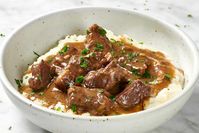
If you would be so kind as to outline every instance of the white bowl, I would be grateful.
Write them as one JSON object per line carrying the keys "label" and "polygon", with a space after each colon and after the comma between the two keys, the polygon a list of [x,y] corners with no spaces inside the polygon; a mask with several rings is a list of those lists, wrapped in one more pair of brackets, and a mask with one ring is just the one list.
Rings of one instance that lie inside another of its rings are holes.
{"label": "white bowl", "polygon": [[[183,106],[190,96],[197,79],[199,71],[198,67],[199,65],[199,56],[195,44],[183,33],[175,27],[167,23],[147,15],[132,11],[112,8],[86,7],[88,8],[79,8],[63,10],[48,14],[30,21],[15,31],[5,42],[2,46],[0,53],[1,53],[0,72],[1,80],[9,97],[26,118],[35,124],[49,131],[56,132],[76,132],[74,133],[85,132],[95,133],[112,132],[116,133],[123,132],[129,133],[136,132],[134,133],[148,131],[157,127],[172,117]],[[27,69],[27,64],[32,63],[34,58],[33,51],[43,53],[47,52],[49,48],[52,48],[57,40],[61,39],[64,35],[85,33],[85,31],[92,23],[96,23],[112,31],[117,34],[122,34],[124,33],[140,41],[144,41],[147,46],[157,50],[163,51],[172,61],[176,65],[184,70],[186,81],[183,92],[171,100],[160,106],[136,113],[116,116],[105,116],[101,117],[89,116],[74,116],[54,111],[40,106],[33,103],[21,95],[18,91],[14,79],[22,76],[23,71]]]}

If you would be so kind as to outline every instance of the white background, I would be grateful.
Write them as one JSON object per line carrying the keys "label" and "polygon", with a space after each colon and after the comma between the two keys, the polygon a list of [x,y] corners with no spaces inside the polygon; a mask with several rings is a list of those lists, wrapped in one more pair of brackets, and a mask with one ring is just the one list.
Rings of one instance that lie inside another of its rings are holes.
{"label": "white background", "polygon": [[[188,34],[199,47],[199,0],[108,0],[86,0],[82,1],[78,0],[17,0],[0,0],[0,33],[5,34],[5,37],[0,37],[0,46],[4,39],[19,25],[25,22],[33,17],[49,12],[60,9],[67,8],[82,6],[109,6],[127,9],[136,10],[150,14],[165,20],[169,22],[174,25],[179,25],[179,28]],[[188,102],[178,114],[172,119],[157,129],[150,133],[198,133],[199,131],[199,81],[192,96]],[[45,133],[47,132],[31,123],[23,117],[23,116],[10,101],[7,97],[1,85],[0,86],[0,133],[11,133],[9,132],[18,133]],[[194,17],[188,17],[187,14],[190,14]]]}

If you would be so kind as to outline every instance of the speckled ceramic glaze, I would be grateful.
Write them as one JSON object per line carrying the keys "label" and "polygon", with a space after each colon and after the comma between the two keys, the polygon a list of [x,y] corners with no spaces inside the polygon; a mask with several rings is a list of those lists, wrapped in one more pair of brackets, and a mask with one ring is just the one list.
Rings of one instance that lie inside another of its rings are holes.
{"label": "speckled ceramic glaze", "polygon": [[[196,47],[190,39],[180,31],[167,23],[146,15],[136,12],[125,10],[109,8],[86,7],[88,8],[83,8],[69,9],[51,13],[35,19],[27,23],[17,30],[6,40],[1,49],[0,76],[5,89],[9,97],[26,118],[33,122],[35,124],[49,131],[61,133],[71,132],[78,133],[82,132],[97,133],[111,132],[118,133],[122,132],[131,133],[145,132],[157,127],[169,119],[181,108],[191,95],[193,88],[198,76],[199,71],[197,68],[199,65],[199,57]],[[111,30],[116,34],[126,34],[139,41],[144,41],[144,45],[147,47],[164,52],[173,63],[184,70],[186,80],[183,92],[168,102],[158,107],[132,114],[113,116],[96,117],[90,116],[73,116],[58,112],[36,105],[21,95],[18,91],[14,79],[22,76],[24,70],[27,69],[27,64],[33,62],[34,58],[33,51],[37,51],[39,53],[44,53],[54,46],[56,41],[69,34],[84,34],[87,27],[94,23],[96,23],[106,28]]]}

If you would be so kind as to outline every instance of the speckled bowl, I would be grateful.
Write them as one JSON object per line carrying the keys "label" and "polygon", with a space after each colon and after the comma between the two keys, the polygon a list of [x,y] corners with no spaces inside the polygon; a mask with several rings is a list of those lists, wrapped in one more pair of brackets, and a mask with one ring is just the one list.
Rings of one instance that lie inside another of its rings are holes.
{"label": "speckled bowl", "polygon": [[[167,23],[147,15],[137,12],[122,9],[94,7],[87,7],[85,8],[76,8],[58,11],[37,18],[30,21],[16,30],[14,32],[1,46],[0,57],[0,76],[6,92],[12,101],[22,113],[25,117],[35,124],[49,131],[62,133],[71,132],[78,133],[83,132],[98,133],[109,132],[120,133],[118,132],[135,133],[152,130],[162,124],[169,119],[181,109],[192,93],[194,84],[196,83],[199,71],[198,67],[199,65],[199,56],[195,44],[183,33],[175,27]],[[33,51],[37,51],[39,53],[44,53],[55,44],[56,41],[60,39],[65,35],[72,34],[80,34],[84,33],[88,26],[94,23],[96,23],[112,31],[117,34],[127,34],[132,37],[145,42],[144,44],[156,50],[163,51],[174,63],[178,67],[182,68],[185,73],[186,82],[182,93],[171,100],[160,106],[136,113],[116,116],[105,116],[101,117],[89,116],[72,116],[67,114],[61,113],[36,105],[21,95],[18,91],[14,79],[22,76],[23,71],[27,68],[27,64],[33,62],[34,58]]]}

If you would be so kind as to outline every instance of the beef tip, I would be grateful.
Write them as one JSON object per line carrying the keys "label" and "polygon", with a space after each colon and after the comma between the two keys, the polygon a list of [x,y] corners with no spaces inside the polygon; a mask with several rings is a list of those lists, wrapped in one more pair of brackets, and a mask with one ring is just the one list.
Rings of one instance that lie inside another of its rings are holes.
{"label": "beef tip", "polygon": [[87,69],[82,68],[80,65],[80,57],[76,55],[75,55],[71,57],[69,63],[68,67],[64,70],[62,72],[57,78],[55,81],[55,84],[57,88],[63,91],[66,91],[70,85],[70,84],[74,84],[74,81],[76,77],[80,75],[85,74],[86,70]]}
{"label": "beef tip", "polygon": [[146,98],[150,96],[150,87],[146,85],[141,81],[139,80],[135,80],[135,81],[126,87],[121,93],[116,96],[116,102],[123,108],[129,108],[133,107],[138,104],[140,103]]}
{"label": "beef tip", "polygon": [[128,81],[131,77],[132,76],[130,72],[123,68],[119,66],[115,60],[114,60],[108,64],[105,68],[102,68],[96,71],[91,71],[85,76],[84,83],[86,87],[91,88],[102,88],[111,93],[112,94],[116,94],[121,91],[124,86]]}
{"label": "beef tip", "polygon": [[90,32],[87,36],[86,41],[86,47],[90,49],[90,51],[100,52],[104,53],[102,54],[104,55],[111,50],[111,42],[110,44],[109,40],[104,33],[106,33],[106,31],[101,27],[96,24],[92,25],[89,29],[89,33]]}
{"label": "beef tip", "polygon": [[32,75],[33,77],[29,79],[29,82],[28,80],[30,88],[34,89],[32,90],[37,90],[41,89],[46,88],[49,83],[51,82],[52,78],[51,73],[51,69],[49,65],[44,61],[42,60],[39,64],[33,65],[31,68]]}
{"label": "beef tip", "polygon": [[51,64],[52,68],[52,70],[53,68],[55,72],[58,76],[60,72],[67,67],[69,61],[71,56],[74,55],[78,54],[78,49],[74,48],[76,47],[69,46],[71,47],[68,47],[66,52],[64,53],[63,53],[56,55],[54,59]]}
{"label": "beef tip", "polygon": [[70,88],[69,87],[68,94],[68,105],[71,109],[73,105],[74,106],[76,107],[76,110],[73,110],[78,114],[80,114],[88,112],[92,115],[108,115],[111,110],[112,105],[112,101],[104,95],[102,91],[98,89],[90,89],[82,87],[74,86]]}

